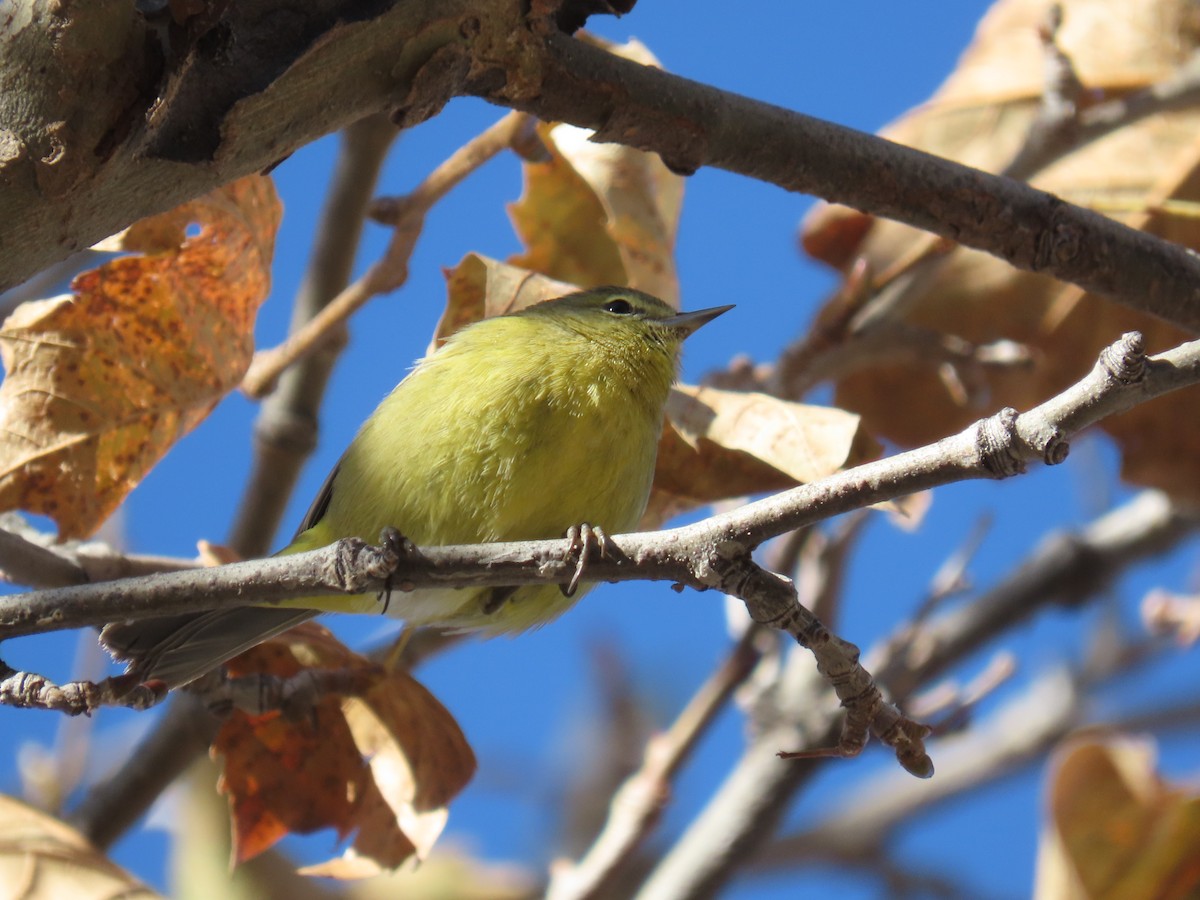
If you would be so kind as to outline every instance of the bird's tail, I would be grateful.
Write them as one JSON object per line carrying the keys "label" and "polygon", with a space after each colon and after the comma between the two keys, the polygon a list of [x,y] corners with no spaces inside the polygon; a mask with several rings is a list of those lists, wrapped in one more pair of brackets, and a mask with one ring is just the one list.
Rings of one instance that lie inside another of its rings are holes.
{"label": "bird's tail", "polygon": [[163,681],[171,688],[184,685],[261,642],[317,615],[318,611],[305,609],[246,607],[110,624],[101,631],[101,643],[118,659],[128,662],[127,672],[137,677],[140,682]]}

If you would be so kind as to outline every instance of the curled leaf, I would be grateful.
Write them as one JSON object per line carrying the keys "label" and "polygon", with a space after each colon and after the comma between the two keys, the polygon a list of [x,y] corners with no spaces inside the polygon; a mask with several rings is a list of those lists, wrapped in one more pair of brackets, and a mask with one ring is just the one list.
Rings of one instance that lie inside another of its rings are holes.
{"label": "curled leaf", "polygon": [[1039,851],[1035,896],[1039,898],[1072,898],[1183,897],[1200,895],[1200,872],[1195,863],[1195,848],[1200,840],[1200,794],[1165,784],[1156,773],[1153,747],[1145,742],[1126,739],[1102,741],[1088,739],[1069,743],[1053,759],[1048,798],[1048,820]]}
{"label": "curled leaf", "polygon": [[435,330],[434,346],[439,345],[459,329],[482,319],[517,311],[535,303],[565,295],[580,289],[574,285],[559,281],[526,269],[470,252],[453,268],[444,271],[447,282],[447,305]]}
{"label": "curled leaf", "polygon": [[[591,132],[567,124],[539,125],[539,133],[551,156],[546,162],[524,162],[525,188],[521,198],[510,206],[510,217],[527,250],[508,262],[565,282],[591,287],[607,284],[627,285],[655,295],[678,308],[679,292],[674,262],[674,247],[683,195],[684,179],[668,170],[659,156],[617,144],[592,142]],[[657,65],[655,58],[637,41],[609,50],[647,65]]]}
{"label": "curled leaf", "polygon": [[264,673],[288,678],[309,667],[346,669],[354,674],[354,697],[323,696],[308,716],[293,721],[276,712],[254,717],[236,710],[223,725],[212,749],[225,760],[220,789],[229,796],[234,828],[234,858],[240,863],[262,852],[286,834],[332,828],[341,836],[356,833],[353,844],[342,857],[303,871],[335,877],[360,877],[396,868],[409,858],[423,859],[445,826],[448,802],[465,786],[475,769],[474,755],[453,718],[426,689],[405,672],[390,672],[345,648],[325,628],[309,623],[254,648],[230,664],[233,674]]}

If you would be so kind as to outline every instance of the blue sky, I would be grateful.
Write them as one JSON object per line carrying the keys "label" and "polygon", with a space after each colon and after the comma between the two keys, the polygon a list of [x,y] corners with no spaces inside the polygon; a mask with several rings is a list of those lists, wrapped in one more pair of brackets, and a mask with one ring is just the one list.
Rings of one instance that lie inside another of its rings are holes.
{"label": "blue sky", "polygon": [[[486,858],[544,864],[554,855],[557,821],[552,802],[587,755],[579,750],[600,703],[589,661],[596,644],[610,645],[628,665],[631,682],[661,724],[668,721],[721,657],[727,644],[721,598],[654,584],[599,587],[566,617],[531,635],[469,644],[434,661],[418,675],[458,718],[482,763],[476,780],[452,808],[448,834]],[[595,32],[611,39],[639,38],[675,73],[870,132],[927,97],[952,68],[987,4],[962,0],[940,4],[812,3],[690,4],[643,3],[622,20],[594,19]],[[685,309],[735,302],[739,308],[688,341],[683,377],[693,382],[740,351],[768,361],[801,329],[834,284],[833,275],[800,257],[795,228],[813,200],[719,171],[703,170],[688,180],[676,257]],[[1092,485],[1097,472],[1113,472],[1113,454],[1101,441],[1079,445],[1068,465],[999,484],[965,484],[939,491],[925,526],[914,535],[896,531],[876,516],[855,558],[840,631],[865,649],[918,602],[933,571],[983,512],[994,515],[994,525],[972,574],[978,584],[989,584],[1032,547],[1045,528],[1086,522],[1106,500]],[[518,164],[508,158],[492,161],[431,213],[402,291],[375,300],[351,322],[351,344],[335,371],[321,424],[321,440],[283,527],[288,534],[357,426],[423,351],[445,298],[442,270],[473,250],[500,259],[519,249],[504,208],[521,190]],[[122,523],[130,551],[191,555],[198,539],[223,542],[248,471],[254,404],[232,395],[149,476],[126,503]],[[1039,821],[1039,773],[1026,773],[959,801],[907,828],[895,848],[900,858],[947,870],[987,896],[1024,896],[1030,890]],[[284,333],[336,145],[330,137],[295,154],[274,172],[286,212],[277,247],[273,294],[259,317],[260,345],[274,345]],[[402,136],[386,167],[381,192],[401,195],[452,150],[504,112],[477,101],[454,100],[440,116]],[[682,826],[719,785],[743,743],[741,722],[728,712],[684,772],[664,826],[668,835]],[[1013,638],[1030,676],[1079,655],[1078,617],[1055,612],[1019,629]],[[730,897],[820,896],[835,888],[845,897],[878,897],[880,886],[859,876],[824,871],[736,882]],[[873,749],[858,760],[830,764],[788,818],[789,826],[802,827],[836,805],[844,790],[891,761]],[[1,791],[18,791],[14,763],[22,741],[51,742],[59,719],[53,715],[0,709]],[[7,661],[66,677],[76,636],[61,636],[5,647]],[[163,836],[139,828],[118,845],[116,858],[161,887]],[[116,713],[96,717],[97,757],[124,745],[140,718]],[[1119,586],[1112,599],[1127,621],[1150,576],[1141,573]],[[358,269],[378,256],[387,238],[383,228],[370,225]],[[378,633],[379,622],[329,620],[341,633],[362,638]],[[1149,672],[1142,689],[1154,692],[1189,668],[1183,658],[1167,672]],[[1186,771],[1186,741],[1176,738],[1164,747],[1168,770]],[[1179,554],[1157,571],[1171,585],[1186,579],[1187,557]],[[299,843],[304,854],[333,850],[332,835]],[[1030,505],[1046,511],[1035,531],[1027,526]],[[976,672],[986,656],[964,668]]]}

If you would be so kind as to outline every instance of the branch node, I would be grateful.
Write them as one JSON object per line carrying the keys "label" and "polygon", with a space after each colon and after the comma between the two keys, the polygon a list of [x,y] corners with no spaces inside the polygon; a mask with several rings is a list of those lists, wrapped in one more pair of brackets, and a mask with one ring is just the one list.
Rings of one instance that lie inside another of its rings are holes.
{"label": "branch node", "polygon": [[1068,457],[1070,450],[1070,444],[1065,435],[1059,428],[1054,428],[1043,449],[1043,460],[1048,465],[1057,465],[1063,463]]}
{"label": "branch node", "polygon": [[1018,412],[1009,406],[979,424],[976,434],[976,449],[982,466],[992,477],[1000,479],[1023,473],[1025,469],[1024,462],[1014,450],[1018,437],[1017,428]]}
{"label": "branch node", "polygon": [[1115,379],[1123,385],[1135,384],[1143,379],[1146,369],[1145,342],[1141,332],[1133,331],[1124,334],[1119,340],[1105,348],[1100,355],[1099,361],[1106,371]]}
{"label": "branch node", "polygon": [[166,686],[161,682],[142,684],[127,676],[118,676],[95,683],[84,681],[69,682],[59,685],[36,673],[16,671],[0,660],[0,705],[51,710],[73,716],[86,715],[103,706],[120,706],[137,710],[149,709],[167,696]]}

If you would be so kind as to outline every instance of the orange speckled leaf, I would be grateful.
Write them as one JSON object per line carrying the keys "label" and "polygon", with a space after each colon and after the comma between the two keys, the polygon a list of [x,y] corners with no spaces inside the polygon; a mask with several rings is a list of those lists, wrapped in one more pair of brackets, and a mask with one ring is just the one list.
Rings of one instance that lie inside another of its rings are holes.
{"label": "orange speckled leaf", "polygon": [[[610,284],[626,285],[654,294],[678,309],[679,291],[673,255],[685,180],[667,169],[657,154],[642,152],[619,144],[591,142],[591,132],[571,125],[539,125],[539,133],[551,155],[549,161],[524,163],[525,188],[521,198],[509,207],[511,219],[527,250],[508,261],[559,280],[589,287]],[[658,63],[644,46],[635,41],[608,50],[647,65]]]}
{"label": "orange speckled leaf", "polygon": [[[941,374],[937,358],[926,365],[882,364],[853,373],[838,382],[835,404],[862,414],[871,432],[907,446],[937,439],[1002,406],[1029,409],[1089,371],[1101,349],[1127,331],[1141,330],[1152,354],[1192,337],[1154,318],[1042,276],[1016,270],[993,256],[960,248],[921,270],[894,314],[907,325],[960,337],[975,344],[1007,339],[1030,347],[1033,363],[1027,368],[991,367],[968,373],[980,385],[968,405]],[[1037,35],[1048,6],[1038,0],[1002,0],[992,6],[956,69],[932,98],[883,131],[891,139],[991,171],[1002,169],[1021,148],[1040,103],[1044,54]],[[1200,109],[1193,105],[1146,117],[1080,147],[1034,173],[1029,181],[1038,187],[1185,246],[1200,250],[1200,220],[1162,207],[1165,201],[1200,201]],[[1071,59],[1088,92],[1083,102],[1115,98],[1164,79],[1200,46],[1200,22],[1189,0],[1146,0],[1137,4],[1105,0],[1066,0],[1057,43]],[[1162,488],[1181,501],[1200,502],[1200,418],[1193,414],[1200,391],[1194,388],[1159,398],[1100,425],[1120,445],[1123,477],[1138,484]],[[877,220],[865,231],[860,212],[825,206],[807,220],[803,240],[806,250],[843,269],[862,257],[877,274],[906,258],[929,237],[895,222]]]}
{"label": "orange speckled leaf", "polygon": [[287,678],[307,667],[349,669],[356,674],[356,697],[323,696],[310,716],[294,721],[275,713],[255,717],[236,711],[223,725],[212,750],[225,758],[221,789],[229,796],[234,826],[234,852],[237,862],[252,858],[289,832],[306,833],[330,826],[341,837],[358,832],[344,857],[304,870],[309,873],[349,879],[395,868],[412,856],[423,859],[445,825],[448,803],[469,780],[475,769],[474,755],[453,718],[430,693],[406,672],[389,672],[344,647],[325,628],[309,623],[256,647],[230,663],[232,674],[266,673]]}
{"label": "orange speckled leaf", "polygon": [[[281,209],[270,178],[250,176],[128,230],[121,243],[153,249],[148,254],[117,259],[79,275],[72,284],[74,295],[21,304],[0,329],[0,353],[7,373],[0,391],[0,509],[24,508],[55,519],[62,539],[90,535],[180,436],[204,419],[217,401],[238,384],[251,358],[255,312],[268,294],[271,260]],[[183,237],[188,222],[201,226],[196,237]]]}
{"label": "orange speckled leaf", "polygon": [[1088,738],[1069,743],[1052,759],[1048,803],[1048,820],[1039,849],[1035,896],[1041,900],[1078,897],[1099,900],[1139,897],[1178,898],[1200,896],[1200,869],[1195,852],[1200,840],[1200,797],[1195,790],[1178,789],[1163,782],[1156,773],[1153,747],[1146,742],[1123,739],[1096,740]]}

